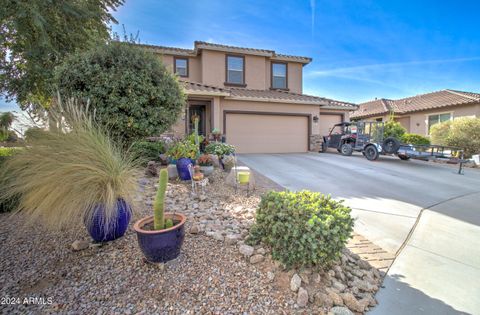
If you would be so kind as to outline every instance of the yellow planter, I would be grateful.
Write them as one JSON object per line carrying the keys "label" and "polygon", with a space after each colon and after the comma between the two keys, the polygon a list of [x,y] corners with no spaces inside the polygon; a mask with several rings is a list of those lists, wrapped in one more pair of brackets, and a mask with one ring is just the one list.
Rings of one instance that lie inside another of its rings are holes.
{"label": "yellow planter", "polygon": [[250,172],[242,171],[237,173],[238,181],[241,184],[248,184],[249,182]]}

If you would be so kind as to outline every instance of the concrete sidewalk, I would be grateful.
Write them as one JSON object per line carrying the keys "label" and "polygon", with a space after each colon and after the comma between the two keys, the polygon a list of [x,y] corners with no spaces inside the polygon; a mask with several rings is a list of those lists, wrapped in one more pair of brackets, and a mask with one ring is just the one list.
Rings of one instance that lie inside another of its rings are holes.
{"label": "concrete sidewalk", "polygon": [[355,231],[387,250],[398,254],[384,281],[384,288],[376,295],[380,305],[373,309],[372,314],[444,314],[461,313],[480,314],[480,170],[466,169],[464,175],[456,175],[456,169],[448,166],[417,161],[402,161],[397,158],[383,157],[378,161],[370,162],[360,155],[346,157],[333,153],[320,154],[284,154],[246,155],[239,157],[242,162],[286,188],[293,190],[307,189],[331,194],[335,199],[342,199],[353,208],[352,214],[356,219]]}

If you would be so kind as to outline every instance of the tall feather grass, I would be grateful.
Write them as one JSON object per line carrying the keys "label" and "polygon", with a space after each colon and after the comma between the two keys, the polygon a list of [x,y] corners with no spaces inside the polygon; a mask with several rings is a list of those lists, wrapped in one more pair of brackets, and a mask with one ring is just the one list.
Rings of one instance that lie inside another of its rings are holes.
{"label": "tall feather grass", "polygon": [[113,142],[106,131],[96,124],[88,112],[88,107],[73,100],[67,100],[63,105],[59,98],[55,105],[50,110],[50,117],[59,122],[56,129],[43,132],[36,136],[25,149],[19,152],[13,158],[6,161],[0,172],[0,181],[3,186],[0,192],[0,199],[5,199],[20,194],[19,205],[15,212],[21,212],[27,215],[26,223],[42,222],[51,229],[58,229],[91,223],[97,206],[104,205],[104,224],[110,226],[116,216],[116,203],[119,197],[131,205],[133,204],[133,195],[136,191],[136,183],[134,175],[136,165],[123,151],[122,146]]}

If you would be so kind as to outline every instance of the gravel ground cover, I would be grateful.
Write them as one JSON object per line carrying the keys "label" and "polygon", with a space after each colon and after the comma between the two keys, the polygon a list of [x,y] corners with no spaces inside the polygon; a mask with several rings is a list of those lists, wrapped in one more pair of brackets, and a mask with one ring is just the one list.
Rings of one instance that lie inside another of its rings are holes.
{"label": "gravel ground cover", "polygon": [[[243,190],[237,193],[224,182],[225,173],[216,170],[204,195],[192,197],[188,183],[172,182],[168,185],[167,211],[175,210],[187,215],[186,235],[181,256],[174,261],[159,265],[146,263],[138,246],[136,236],[131,226],[124,237],[106,244],[93,244],[84,228],[55,232],[45,231],[41,226],[23,227],[21,215],[12,217],[8,214],[0,214],[0,241],[2,245],[0,282],[1,314],[220,314],[321,314],[325,313],[342,314],[362,313],[376,304],[373,296],[382,280],[378,271],[346,249],[337,265],[330,270],[309,270],[287,271],[270,258],[268,248],[246,246],[243,241],[253,220],[260,194],[275,185],[261,185],[248,198]],[[150,214],[158,180],[138,174],[139,186],[137,212],[131,222]]]}

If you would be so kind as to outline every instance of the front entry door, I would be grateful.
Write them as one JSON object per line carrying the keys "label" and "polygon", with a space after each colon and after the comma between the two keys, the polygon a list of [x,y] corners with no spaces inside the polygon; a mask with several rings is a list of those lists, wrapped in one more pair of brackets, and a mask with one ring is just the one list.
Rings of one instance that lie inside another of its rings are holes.
{"label": "front entry door", "polygon": [[200,118],[199,122],[198,131],[199,135],[201,135],[205,136],[206,134],[206,123],[205,119],[206,113],[206,106],[204,105],[191,105],[189,108],[189,133],[192,133],[194,130],[194,121],[193,123],[192,118],[196,115]]}

